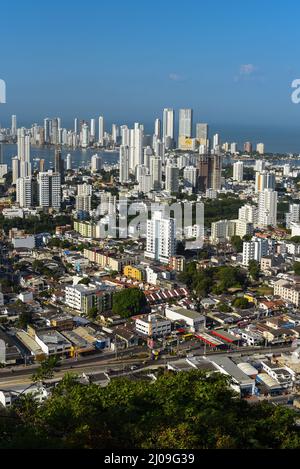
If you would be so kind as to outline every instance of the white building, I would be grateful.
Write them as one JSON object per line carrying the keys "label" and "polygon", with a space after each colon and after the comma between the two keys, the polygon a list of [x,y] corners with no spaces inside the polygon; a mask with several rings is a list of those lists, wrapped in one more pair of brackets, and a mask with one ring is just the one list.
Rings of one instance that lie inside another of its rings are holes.
{"label": "white building", "polygon": [[184,168],[183,175],[184,183],[186,187],[190,187],[195,188],[197,183],[197,170],[195,167],[191,166],[187,166]]}
{"label": "white building", "polygon": [[244,165],[242,161],[237,161],[237,162],[233,164],[233,180],[238,182],[242,182],[243,181],[243,177]]}
{"label": "white building", "polygon": [[181,138],[180,137],[184,137],[191,138],[192,136],[192,116],[193,114],[192,109],[180,109],[179,111],[179,139]]}
{"label": "white building", "polygon": [[248,204],[246,204],[239,209],[239,217],[238,215],[239,220],[243,220],[247,222],[251,223],[255,226],[257,225],[258,221],[258,210],[257,206]]}
{"label": "white building", "polygon": [[251,240],[253,241],[245,242],[243,244],[243,265],[248,266],[250,261],[253,260],[260,262],[262,257],[266,256],[268,253],[269,243],[268,245],[268,240],[260,238],[255,238],[255,237]]}
{"label": "white building", "polygon": [[39,206],[47,208],[52,207],[59,210],[61,205],[61,176],[59,173],[55,173],[49,170],[48,172],[40,172],[38,175],[38,188],[39,202]]}
{"label": "white building", "polygon": [[96,172],[101,171],[102,167],[102,157],[97,154],[96,154],[92,156],[91,161],[91,170],[92,172]]}
{"label": "white building", "polygon": [[238,236],[242,238],[246,235],[253,235],[254,229],[253,223],[248,222],[245,220],[238,220],[240,219],[236,220],[236,228],[235,232],[236,236]]}
{"label": "white building", "polygon": [[165,108],[163,111],[163,142],[165,145],[165,147],[168,147],[169,143],[173,141],[174,141],[174,125],[175,123],[174,110],[170,108]]}
{"label": "white building", "polygon": [[120,183],[125,183],[129,182],[129,146],[122,145],[120,146],[119,159],[119,173]]}
{"label": "white building", "polygon": [[16,200],[20,207],[23,208],[28,208],[32,206],[33,202],[32,180],[32,176],[30,176],[22,178],[18,178],[16,181]]}
{"label": "white building", "polygon": [[136,331],[142,334],[152,338],[161,337],[171,334],[171,321],[167,319],[167,318],[157,314],[150,314],[141,317],[137,319],[135,325]]}
{"label": "white building", "polygon": [[163,212],[153,212],[151,220],[147,220],[147,236],[145,256],[146,257],[157,260],[164,263],[168,263],[171,256],[176,255],[176,223],[175,219],[169,218],[164,218]]}
{"label": "white building", "polygon": [[85,183],[77,186],[77,190],[78,192],[76,198],[76,211],[85,211],[89,212],[91,209],[92,188],[92,185]]}
{"label": "white building", "polygon": [[172,307],[167,306],[165,310],[165,316],[172,321],[184,321],[189,328],[193,332],[204,330],[206,321],[204,316],[200,312],[193,311],[177,306],[170,306]]}
{"label": "white building", "polygon": [[265,152],[265,147],[264,143],[258,143],[256,147],[256,151],[260,154],[263,155]]}
{"label": "white building", "polygon": [[104,117],[102,116],[100,116],[98,121],[99,131],[99,136],[98,141],[101,146],[103,145],[104,141]]}
{"label": "white building", "polygon": [[66,168],[67,172],[68,170],[72,170],[72,156],[71,154],[67,154],[66,161]]}
{"label": "white building", "polygon": [[235,235],[236,224],[236,220],[220,220],[217,222],[213,222],[211,226],[211,242],[215,244],[221,243],[223,242],[230,241],[231,237]]}
{"label": "white building", "polygon": [[259,210],[258,215],[258,223],[259,227],[265,227],[269,226],[277,227],[277,192],[271,189],[266,189],[259,193],[258,210]]}
{"label": "white building", "polygon": [[294,204],[294,203],[289,205],[289,211],[286,215],[286,228],[290,229],[291,227],[291,223],[299,223],[300,219],[300,204]]}

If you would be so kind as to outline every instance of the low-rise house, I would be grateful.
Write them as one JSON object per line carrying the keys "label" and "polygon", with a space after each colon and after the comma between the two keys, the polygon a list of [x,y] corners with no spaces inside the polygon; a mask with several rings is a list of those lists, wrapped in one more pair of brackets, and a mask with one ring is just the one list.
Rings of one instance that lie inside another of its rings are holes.
{"label": "low-rise house", "polygon": [[69,356],[72,348],[72,343],[68,340],[59,332],[55,330],[46,330],[48,331],[40,332],[36,333],[35,340],[41,348],[43,352],[47,355],[54,355],[52,354],[58,355],[60,354]]}
{"label": "low-rise house", "polygon": [[246,375],[232,360],[227,357],[216,356],[206,357],[215,367],[218,371],[231,377],[232,378],[231,387],[243,397],[254,395],[255,391],[255,380]]}
{"label": "low-rise house", "polygon": [[262,360],[261,363],[263,371],[265,372],[281,385],[284,388],[291,388],[295,379],[295,373],[293,370],[286,366],[281,367],[266,360]]}
{"label": "low-rise house", "polygon": [[7,332],[0,328],[0,363],[7,365],[14,365],[23,361],[23,358],[21,352],[14,341],[12,336],[7,333]]}
{"label": "low-rise house", "polygon": [[128,325],[122,326],[120,326],[122,325],[111,328],[112,334],[115,338],[114,342],[112,345],[113,350],[117,348],[128,348],[133,347],[138,345],[138,337],[136,333],[128,327],[126,326]]}
{"label": "low-rise house", "polygon": [[294,283],[296,282],[289,281],[282,279],[279,280],[275,282],[274,283],[274,295],[277,296],[281,297],[281,298],[290,302],[298,307],[300,303],[300,287],[299,283]]}
{"label": "low-rise house", "polygon": [[176,306],[167,306],[165,309],[165,316],[172,321],[179,321],[183,320],[189,327],[192,332],[201,331],[199,330],[204,330],[205,326],[205,317],[201,313]]}

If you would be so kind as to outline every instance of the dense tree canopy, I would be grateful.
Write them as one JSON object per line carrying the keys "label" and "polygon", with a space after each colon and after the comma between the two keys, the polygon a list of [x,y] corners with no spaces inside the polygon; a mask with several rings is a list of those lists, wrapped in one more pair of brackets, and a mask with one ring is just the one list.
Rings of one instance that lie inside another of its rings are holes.
{"label": "dense tree canopy", "polygon": [[259,262],[255,261],[256,260],[251,260],[250,262],[249,260],[248,270],[250,275],[253,280],[258,280],[260,275],[260,266]]}
{"label": "dense tree canopy", "polygon": [[51,397],[40,405],[28,396],[20,398],[12,408],[1,411],[0,426],[0,448],[76,448],[112,449],[117,450],[137,448],[146,449],[194,449],[239,448],[243,449],[260,448],[300,448],[300,433],[295,424],[295,413],[286,408],[265,403],[250,404],[234,397],[234,392],[229,388],[227,376],[214,372],[208,378],[205,373],[197,370],[175,374],[170,372],[159,376],[156,382],[150,383],[142,380],[132,381],[124,378],[113,380],[105,389],[94,384],[88,385],[79,384],[72,375],[66,375],[62,382],[55,388]]}
{"label": "dense tree canopy", "polygon": [[295,262],[293,267],[294,269],[295,276],[296,275],[300,275],[300,262]]}
{"label": "dense tree canopy", "polygon": [[229,266],[224,266],[213,268],[208,268],[202,269],[198,268],[196,262],[192,262],[186,265],[184,272],[180,274],[179,279],[195,292],[199,296],[205,296],[212,292],[218,294],[226,293],[231,288],[243,288],[246,284],[246,276],[245,272],[238,268]]}
{"label": "dense tree canopy", "polygon": [[144,313],[147,305],[147,301],[144,292],[137,288],[127,288],[129,289],[124,289],[119,292],[115,293],[113,297],[113,312],[119,315],[124,318],[130,317],[134,315]]}

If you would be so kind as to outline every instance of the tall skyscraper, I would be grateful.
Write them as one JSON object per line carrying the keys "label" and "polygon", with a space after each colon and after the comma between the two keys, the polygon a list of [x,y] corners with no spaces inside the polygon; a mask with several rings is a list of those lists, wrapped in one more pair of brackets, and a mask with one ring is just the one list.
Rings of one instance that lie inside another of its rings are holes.
{"label": "tall skyscraper", "polygon": [[16,115],[12,115],[12,119],[11,132],[12,137],[16,137],[17,135],[17,117]]}
{"label": "tall skyscraper", "polygon": [[265,189],[259,193],[258,210],[259,208],[258,217],[258,223],[259,227],[265,227],[270,226],[277,227],[277,192],[272,189]]}
{"label": "tall skyscraper", "polygon": [[38,192],[39,206],[45,208],[49,208],[51,207],[59,211],[61,204],[61,179],[60,174],[52,171],[42,172],[38,173]]}
{"label": "tall skyscraper", "polygon": [[252,153],[252,143],[250,142],[245,142],[244,147],[244,152],[251,153]]}
{"label": "tall skyscraper", "polygon": [[184,168],[183,175],[184,183],[186,187],[190,187],[195,188],[197,184],[197,169],[193,166],[187,166]]}
{"label": "tall skyscraper", "polygon": [[260,154],[263,155],[265,152],[265,147],[264,143],[258,143],[256,147],[256,151]]}
{"label": "tall skyscraper", "polygon": [[120,183],[127,183],[129,180],[129,146],[125,145],[121,145],[120,147],[119,158],[119,173]]}
{"label": "tall skyscraper", "polygon": [[134,129],[130,129],[130,135],[129,158],[129,168],[134,174],[137,166],[143,163],[143,127],[138,123],[134,123]]}
{"label": "tall skyscraper", "polygon": [[242,161],[237,161],[237,162],[233,164],[233,180],[238,182],[242,182],[243,181],[243,177],[244,165]]}
{"label": "tall skyscraper", "polygon": [[96,137],[96,121],[93,117],[91,120],[91,128],[90,135],[92,142],[94,142]]}
{"label": "tall skyscraper", "polygon": [[255,192],[258,193],[266,189],[275,189],[275,174],[267,171],[263,171],[259,172],[257,170],[256,175],[255,188]]}
{"label": "tall skyscraper", "polygon": [[161,121],[158,117],[155,121],[154,135],[158,138],[156,139],[161,139]]}
{"label": "tall skyscraper", "polygon": [[218,133],[214,135],[213,138],[213,148],[214,150],[218,149],[218,148],[220,145],[220,136]]}
{"label": "tall skyscraper", "polygon": [[179,112],[179,138],[182,137],[192,138],[192,116],[193,114],[192,109],[180,109]]}
{"label": "tall skyscraper", "polygon": [[66,161],[66,169],[67,171],[72,170],[72,156],[69,152],[69,154],[67,154]]}
{"label": "tall skyscraper", "polygon": [[32,179],[31,175],[27,177],[18,178],[16,182],[16,200],[20,207],[23,208],[29,208],[32,206],[33,202],[32,180]]}
{"label": "tall skyscraper", "polygon": [[199,156],[198,165],[198,187],[201,192],[204,192],[210,187],[209,182],[209,166],[210,157],[206,154],[204,154]]}
{"label": "tall skyscraper", "polygon": [[92,185],[84,183],[84,184],[79,185],[77,186],[76,207],[76,211],[80,211],[89,212],[91,209],[92,188]]}
{"label": "tall skyscraper", "polygon": [[51,122],[52,122],[51,129],[51,142],[54,146],[55,145],[59,144],[59,134],[58,129],[62,127],[59,126],[59,119],[57,118],[53,118]]}
{"label": "tall skyscraper", "polygon": [[100,116],[98,121],[99,129],[99,138],[98,140],[100,145],[103,146],[104,142],[104,117],[102,116]]}
{"label": "tall skyscraper", "polygon": [[150,159],[150,169],[152,190],[159,191],[161,190],[162,186],[162,161],[160,157],[156,156],[152,156]]}
{"label": "tall skyscraper", "polygon": [[60,148],[56,148],[55,150],[55,154],[54,169],[55,173],[59,173],[61,177],[61,181],[63,182],[64,178],[64,162]]}
{"label": "tall skyscraper", "polygon": [[174,144],[174,124],[175,126],[174,110],[170,108],[165,108],[163,111],[163,143],[165,144],[165,148],[172,148],[173,142]]}
{"label": "tall skyscraper", "polygon": [[74,121],[74,132],[77,136],[78,132],[78,118],[75,118]]}
{"label": "tall skyscraper", "polygon": [[176,166],[172,164],[167,164],[166,167],[165,171],[166,175],[166,180],[165,187],[166,191],[170,192],[171,193],[177,193],[179,190],[179,168]]}
{"label": "tall skyscraper", "polygon": [[22,128],[17,131],[18,140],[17,138],[19,166],[19,173],[20,177],[26,177],[31,175],[31,170],[30,147],[30,135],[26,134],[26,128]]}
{"label": "tall skyscraper", "polygon": [[87,148],[89,145],[90,141],[90,137],[89,128],[87,124],[85,122],[82,126],[82,133],[81,140],[82,140],[81,144],[82,148]]}
{"label": "tall skyscraper", "polygon": [[51,120],[49,118],[45,118],[44,121],[44,139],[46,144],[51,143]]}
{"label": "tall skyscraper", "polygon": [[233,142],[232,144],[231,142],[230,149],[230,153],[232,154],[236,154],[238,150],[237,149],[237,143]]}
{"label": "tall skyscraper", "polygon": [[212,169],[211,174],[211,187],[212,189],[217,191],[221,189],[221,184],[222,164],[222,156],[219,154],[213,154],[211,158]]}
{"label": "tall skyscraper", "polygon": [[20,159],[19,161],[18,157],[15,157],[13,158],[12,159],[12,184],[16,184],[17,179],[20,177]]}
{"label": "tall skyscraper", "polygon": [[147,235],[145,257],[157,260],[163,263],[168,263],[170,259],[176,252],[176,221],[172,218],[165,218],[162,212],[153,212],[151,220],[147,220]]}
{"label": "tall skyscraper", "polygon": [[196,126],[196,140],[197,138],[200,142],[200,144],[202,144],[206,145],[207,139],[208,141],[209,136],[208,131],[209,133],[209,128],[207,123],[197,123]]}
{"label": "tall skyscraper", "polygon": [[102,167],[102,157],[97,154],[96,154],[92,156],[91,161],[91,170],[92,172],[96,172],[101,171]]}

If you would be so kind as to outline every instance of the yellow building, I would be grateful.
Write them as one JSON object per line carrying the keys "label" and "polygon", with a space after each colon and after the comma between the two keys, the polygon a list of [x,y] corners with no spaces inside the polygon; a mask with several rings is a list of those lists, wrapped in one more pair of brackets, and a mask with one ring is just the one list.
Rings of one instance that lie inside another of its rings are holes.
{"label": "yellow building", "polygon": [[86,222],[74,221],[74,230],[80,234],[82,236],[86,238],[96,238],[97,236],[97,225],[90,222]]}
{"label": "yellow building", "polygon": [[248,300],[250,303],[254,303],[255,305],[257,304],[257,300],[254,295],[253,295],[249,293],[245,293],[244,296],[244,298]]}
{"label": "yellow building", "polygon": [[144,277],[144,273],[143,270],[136,267],[130,265],[126,265],[124,268],[123,272],[125,276],[140,281],[142,281]]}
{"label": "yellow building", "polygon": [[198,140],[194,138],[189,138],[184,136],[180,136],[179,139],[179,149],[184,150],[186,150],[195,151],[197,147],[199,144]]}

